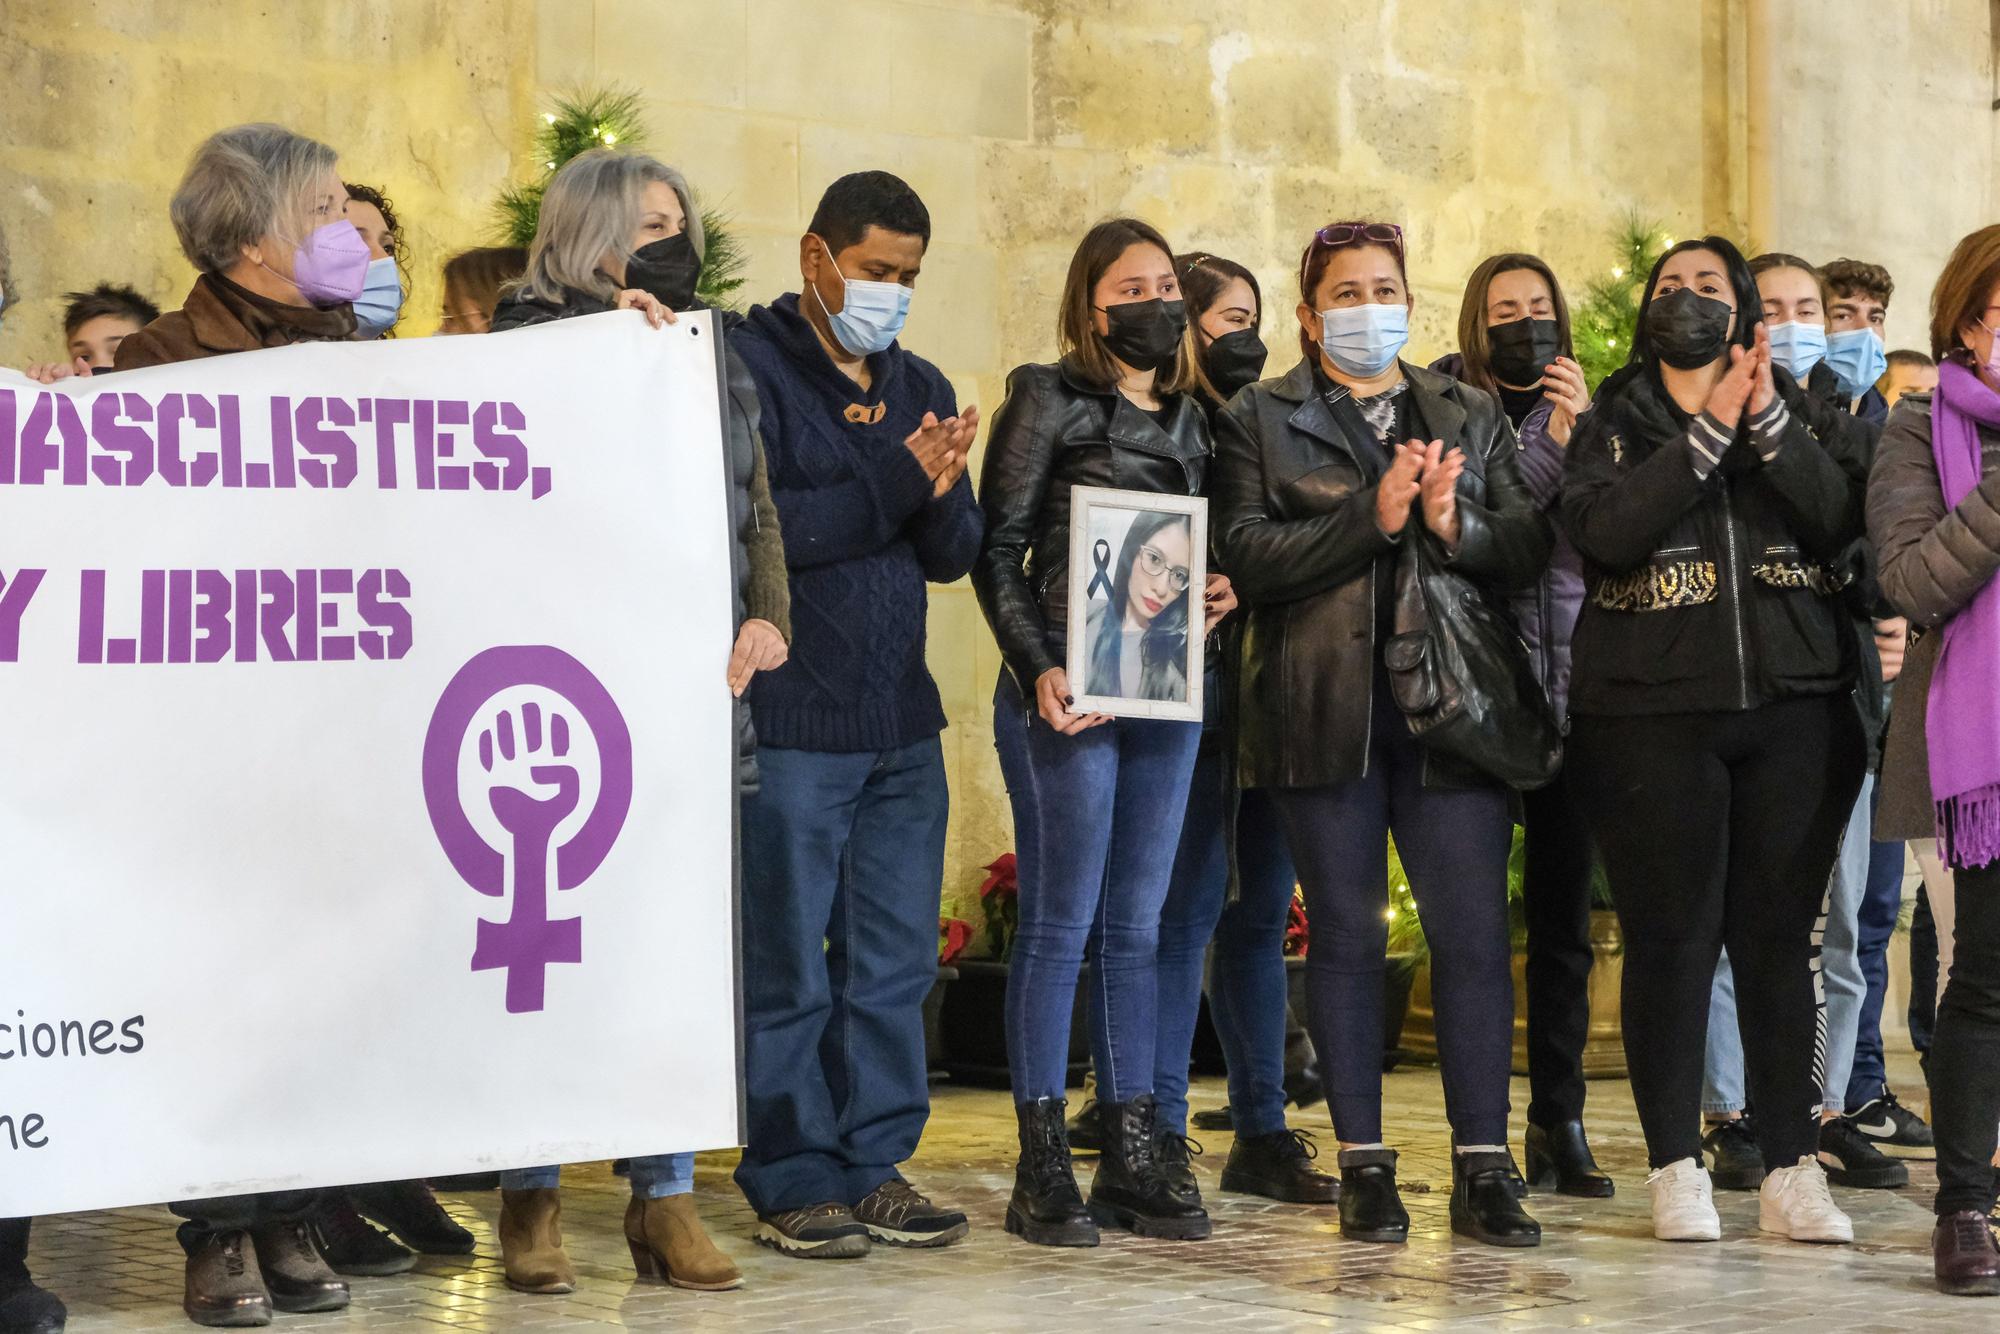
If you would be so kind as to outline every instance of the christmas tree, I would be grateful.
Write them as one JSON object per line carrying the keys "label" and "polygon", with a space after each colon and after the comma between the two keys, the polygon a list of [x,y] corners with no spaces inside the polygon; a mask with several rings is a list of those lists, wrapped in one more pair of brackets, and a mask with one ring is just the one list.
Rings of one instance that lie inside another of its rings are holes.
{"label": "christmas tree", "polygon": [[1615,260],[1608,273],[1588,283],[1583,300],[1572,313],[1572,332],[1575,354],[1592,388],[1626,362],[1636,328],[1643,285],[1652,268],[1673,241],[1656,224],[1644,221],[1632,212],[1612,232]]}
{"label": "christmas tree", "polygon": [[[548,183],[561,166],[580,153],[597,148],[642,148],[646,137],[638,92],[612,88],[564,94],[554,98],[535,134],[534,153],[542,168],[534,180],[506,187],[496,204],[497,229],[508,244],[526,247],[532,242],[538,226],[541,202]],[[734,308],[734,294],[743,286],[745,258],[740,245],[729,229],[729,215],[704,206],[700,214],[706,247],[697,295],[710,307]]]}

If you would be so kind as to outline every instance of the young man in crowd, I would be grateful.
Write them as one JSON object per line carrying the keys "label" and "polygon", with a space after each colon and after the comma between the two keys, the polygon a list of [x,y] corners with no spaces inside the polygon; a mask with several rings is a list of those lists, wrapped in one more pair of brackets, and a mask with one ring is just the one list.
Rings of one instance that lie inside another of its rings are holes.
{"label": "young man in crowd", "polygon": [[62,1334],[66,1323],[66,1310],[61,1301],[33,1283],[26,1265],[30,1226],[29,1219],[0,1219],[0,1334]]}
{"label": "young man in crowd", "polygon": [[131,287],[106,282],[88,291],[67,293],[64,323],[67,352],[78,372],[112,368],[116,351],[125,338],[160,317],[158,308]]}
{"label": "young man in crowd", "polygon": [[763,441],[789,569],[794,637],[789,664],[758,676],[750,691],[762,786],[741,808],[748,1144],[735,1177],[759,1217],[754,1239],[789,1255],[835,1258],[863,1255],[872,1241],[905,1246],[943,1246],[966,1234],[966,1216],[925,1200],[897,1170],[916,1148],[930,1110],[920,1006],[933,983],[948,799],[940,735],[946,723],[937,688],[924,665],[927,585],[965,576],[978,552],[983,523],[965,474],[977,409],[960,410],[943,374],[896,343],[930,237],[929,213],[908,184],[885,172],[864,172],[837,179],[822,198],[800,245],[801,291],[753,309],[732,341],[758,384]]}
{"label": "young man in crowd", "polygon": [[1894,407],[1897,400],[1909,393],[1929,393],[1935,390],[1938,380],[1938,371],[1935,361],[1926,353],[1908,348],[1887,352],[1885,369],[1875,388],[1883,398],[1886,410]]}
{"label": "young man in crowd", "polygon": [[[1900,842],[1876,842],[1871,845],[1869,868],[1857,919],[1857,956],[1866,985],[1846,1097],[1847,1124],[1868,1144],[1893,1157],[1929,1157],[1933,1152],[1931,1131],[1921,1118],[1900,1105],[1888,1084],[1879,1022],[1887,986],[1887,952],[1900,908],[1905,850]],[[1891,275],[1881,265],[1844,258],[1830,262],[1822,269],[1828,291],[1828,361],[1856,415],[1874,422],[1885,422],[1891,401],[1882,388],[1886,384],[1900,395],[1922,379],[1912,375],[1905,352],[1901,384],[1884,348],[1886,314],[1895,289]],[[1882,670],[1883,714],[1907,646],[1909,624],[1884,604],[1876,609],[1874,642]],[[1929,368],[1929,383],[1935,384],[1935,366]],[[1928,367],[1930,358],[1915,354]]]}

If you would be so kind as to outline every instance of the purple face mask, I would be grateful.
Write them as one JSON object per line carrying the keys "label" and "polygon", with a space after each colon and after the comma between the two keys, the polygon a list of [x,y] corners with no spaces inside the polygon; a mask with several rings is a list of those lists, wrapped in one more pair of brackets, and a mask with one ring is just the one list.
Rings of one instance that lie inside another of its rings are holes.
{"label": "purple face mask", "polygon": [[306,299],[316,305],[328,306],[352,302],[363,293],[370,256],[366,242],[351,222],[342,219],[319,226],[294,253],[292,280]]}

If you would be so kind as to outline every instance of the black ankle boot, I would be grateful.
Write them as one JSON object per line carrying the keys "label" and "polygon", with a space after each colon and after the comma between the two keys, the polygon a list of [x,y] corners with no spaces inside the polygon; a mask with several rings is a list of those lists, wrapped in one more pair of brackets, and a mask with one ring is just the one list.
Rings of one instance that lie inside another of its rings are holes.
{"label": "black ankle boot", "polygon": [[1538,1247],[1541,1238],[1540,1225],[1524,1211],[1510,1184],[1511,1164],[1509,1154],[1502,1152],[1453,1153],[1453,1187],[1450,1202],[1451,1231],[1490,1245],[1508,1247]]}
{"label": "black ankle boot", "polygon": [[1090,1214],[1101,1224],[1118,1226],[1143,1236],[1188,1240],[1203,1239],[1211,1234],[1211,1222],[1197,1196],[1192,1202],[1176,1192],[1171,1177],[1158,1159],[1156,1109],[1152,1095],[1144,1095],[1124,1104],[1103,1104],[1106,1141],[1089,1197]]}
{"label": "black ankle boot", "polygon": [[1337,1156],[1340,1173],[1339,1207],[1342,1236],[1354,1240],[1398,1244],[1406,1242],[1410,1220],[1397,1192],[1395,1176],[1396,1152],[1386,1149],[1341,1150]]}
{"label": "black ankle boot", "polygon": [[1020,1148],[1014,1189],[1005,1215],[1005,1230],[1033,1243],[1054,1246],[1089,1247],[1099,1244],[1099,1233],[1086,1208],[1073,1174],[1064,1120],[1065,1100],[1051,1097],[1016,1105]]}
{"label": "black ankle boot", "polygon": [[1155,1159],[1176,1196],[1199,1207],[1202,1203],[1198,1180],[1192,1167],[1192,1157],[1204,1152],[1200,1144],[1163,1126],[1156,1125],[1154,1137]]}
{"label": "black ankle boot", "polygon": [[1611,1198],[1615,1193],[1615,1183],[1596,1165],[1580,1120],[1569,1120],[1548,1128],[1532,1123],[1527,1126],[1524,1146],[1528,1181],[1534,1189],[1587,1198]]}

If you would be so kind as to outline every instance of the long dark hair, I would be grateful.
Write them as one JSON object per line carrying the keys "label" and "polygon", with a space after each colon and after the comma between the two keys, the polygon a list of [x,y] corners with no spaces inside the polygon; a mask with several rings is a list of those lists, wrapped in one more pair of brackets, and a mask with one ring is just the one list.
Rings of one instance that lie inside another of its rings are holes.
{"label": "long dark hair", "polygon": [[1573,357],[1570,314],[1563,290],[1550,266],[1538,256],[1521,252],[1508,252],[1489,257],[1476,268],[1467,283],[1458,320],[1458,347],[1462,362],[1461,379],[1490,393],[1497,392],[1497,382],[1492,373],[1487,306],[1492,279],[1509,272],[1533,271],[1544,279],[1550,291],[1561,356]]}
{"label": "long dark hair", "polygon": [[[1111,591],[1096,642],[1092,645],[1088,693],[1109,696],[1119,695],[1122,628],[1130,597],[1131,574],[1143,547],[1158,533],[1177,524],[1187,530],[1192,542],[1192,526],[1188,515],[1159,511],[1141,513],[1129,527],[1115,566]],[[1170,672],[1180,674],[1184,690],[1192,582],[1189,587],[1160,611],[1141,636],[1141,698],[1164,698]]]}
{"label": "long dark hair", "polygon": [[1762,299],[1747,260],[1731,241],[1717,234],[1680,241],[1665,251],[1649,273],[1638,307],[1639,316],[1627,365],[1647,367],[1657,379],[1658,364],[1647,327],[1646,314],[1650,307],[1664,266],[1677,255],[1698,249],[1710,250],[1720,256],[1735,297],[1736,317],[1728,343],[1750,349],[1754,344],[1755,326],[1762,322]]}
{"label": "long dark hair", "polygon": [[1263,310],[1261,288],[1254,274],[1241,263],[1204,251],[1195,251],[1175,258],[1187,315],[1186,341],[1182,352],[1190,364],[1201,392],[1218,404],[1224,400],[1209,377],[1202,354],[1203,346],[1199,320],[1214,306],[1228,286],[1237,279],[1244,281],[1252,292],[1254,308],[1252,329],[1260,328]]}

